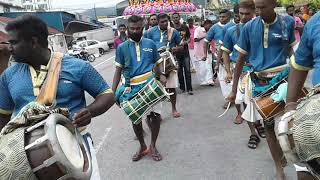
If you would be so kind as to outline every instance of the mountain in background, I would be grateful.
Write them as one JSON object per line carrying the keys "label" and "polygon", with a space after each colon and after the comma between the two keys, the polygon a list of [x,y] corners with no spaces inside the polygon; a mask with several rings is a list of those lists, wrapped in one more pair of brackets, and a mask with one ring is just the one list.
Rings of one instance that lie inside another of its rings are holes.
{"label": "mountain in background", "polygon": [[[96,13],[97,17],[114,16],[116,16],[116,8],[114,7],[108,7],[104,8],[101,7],[97,8],[96,9]],[[94,9],[89,9],[85,11],[80,13],[80,14],[92,17],[93,18],[95,18],[95,14]]]}

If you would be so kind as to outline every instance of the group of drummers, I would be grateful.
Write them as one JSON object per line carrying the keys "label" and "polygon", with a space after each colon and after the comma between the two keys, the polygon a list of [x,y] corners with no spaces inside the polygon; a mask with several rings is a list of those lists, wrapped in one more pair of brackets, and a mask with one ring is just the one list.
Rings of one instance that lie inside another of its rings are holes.
{"label": "group of drummers", "polygon": [[[0,179],[100,179],[99,169],[97,164],[91,136],[85,127],[91,123],[91,119],[104,113],[115,103],[123,110],[132,123],[134,132],[140,144],[138,151],[133,155],[132,160],[138,161],[148,154],[156,161],[161,161],[162,157],[156,146],[157,139],[160,129],[162,101],[166,99],[171,101],[172,117],[179,118],[180,114],[176,108],[177,98],[176,87],[193,95],[191,80],[192,57],[204,62],[210,61],[210,68],[205,67],[212,77],[217,72],[222,93],[226,101],[227,109],[234,103],[238,113],[233,123],[241,124],[243,120],[247,121],[250,131],[248,147],[255,150],[262,138],[266,138],[275,166],[277,180],[285,180],[284,167],[290,164],[295,166],[299,180],[320,179],[320,156],[319,115],[320,52],[320,13],[315,14],[305,25],[301,40],[298,46],[295,35],[297,28],[293,17],[275,14],[276,0],[241,0],[234,12],[235,21],[229,22],[231,13],[225,10],[220,13],[220,22],[212,26],[212,22],[207,20],[203,25],[190,34],[189,28],[181,23],[179,14],[173,14],[174,23],[170,26],[170,18],[167,14],[151,15],[150,28],[146,30],[143,17],[134,15],[128,18],[128,28],[124,27],[120,34],[125,36],[116,47],[115,72],[111,88],[103,78],[90,64],[66,55],[48,50],[48,30],[46,24],[37,17],[27,15],[19,17],[5,26],[10,39],[0,44],[0,124],[0,152],[3,156],[0,166]],[[142,123],[144,117],[151,132],[151,142],[149,147],[145,144]],[[212,61],[208,59],[208,46],[214,40],[216,64],[211,66]],[[312,70],[312,87],[308,88],[304,87],[307,75]],[[85,91],[95,98],[92,104],[87,105],[85,99]],[[195,45],[194,54],[189,52],[191,38]],[[10,55],[14,61],[11,66],[7,67]]]}

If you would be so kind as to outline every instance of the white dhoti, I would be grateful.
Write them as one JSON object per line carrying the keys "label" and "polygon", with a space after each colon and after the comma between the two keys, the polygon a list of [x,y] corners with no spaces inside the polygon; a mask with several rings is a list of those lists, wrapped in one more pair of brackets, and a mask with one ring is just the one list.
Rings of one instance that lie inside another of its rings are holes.
{"label": "white dhoti", "polygon": [[253,83],[251,80],[250,76],[250,72],[248,72],[248,74],[243,77],[244,85],[245,83],[244,92],[244,103],[247,105],[246,108],[242,114],[242,118],[247,121],[252,123],[263,119],[261,115],[259,113],[252,99],[252,93]]}
{"label": "white dhoti", "polygon": [[196,61],[194,49],[189,49],[190,61],[190,69],[193,70],[195,69],[195,61]]}
{"label": "white dhoti", "polygon": [[226,83],[225,80],[227,74],[226,70],[224,66],[220,65],[219,68],[218,77],[222,94],[224,98],[227,98],[230,93],[231,93],[232,89],[232,83]]}
{"label": "white dhoti", "polygon": [[195,62],[196,76],[201,86],[202,85],[207,85],[214,84],[212,70],[212,62],[211,58],[209,58],[205,61],[201,61],[203,60],[199,58],[197,58]]}

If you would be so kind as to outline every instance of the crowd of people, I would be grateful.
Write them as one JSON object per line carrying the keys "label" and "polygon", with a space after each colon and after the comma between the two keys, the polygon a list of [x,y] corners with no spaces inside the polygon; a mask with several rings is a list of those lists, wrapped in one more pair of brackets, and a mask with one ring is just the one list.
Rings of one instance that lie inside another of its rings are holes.
{"label": "crowd of people", "polygon": [[[204,19],[200,26],[195,25],[194,19],[189,18],[186,24],[182,23],[180,14],[174,13],[171,17],[166,14],[150,15],[147,25],[142,17],[134,15],[128,18],[128,26],[119,25],[118,29],[120,33],[113,43],[116,49],[115,72],[112,86],[108,85],[100,74],[88,63],[65,55],[62,59],[59,84],[56,95],[56,107],[68,107],[75,127],[84,129],[90,123],[92,118],[100,115],[105,112],[115,103],[122,108],[122,104],[128,102],[152,81],[157,80],[165,87],[170,97],[172,118],[179,118],[181,115],[177,108],[177,88],[189,95],[194,95],[192,77],[196,77],[199,84],[203,86],[215,86],[219,84],[225,103],[221,106],[226,109],[234,105],[237,111],[235,115],[234,124],[241,124],[245,120],[248,125],[248,148],[253,149],[257,148],[262,138],[266,138],[275,166],[277,180],[285,179],[283,168],[287,162],[276,136],[275,125],[278,118],[265,116],[261,113],[254,100],[277,86],[277,92],[283,83],[288,91],[287,95],[275,98],[286,102],[284,118],[292,117],[298,104],[299,93],[303,87],[308,71],[313,68],[312,83],[316,88],[320,81],[319,77],[320,39],[320,14],[304,8],[298,9],[293,5],[286,7],[288,15],[279,15],[275,13],[276,0],[241,0],[232,13],[228,10],[220,10],[219,15],[219,23]],[[6,30],[9,35],[9,41],[0,44],[0,72],[2,73],[0,81],[0,130],[29,103],[34,101],[41,91],[41,86],[45,81],[49,65],[54,53],[48,50],[48,31],[45,23],[36,17],[26,15],[19,18],[7,25]],[[148,148],[144,140],[144,132],[141,121],[132,122],[134,132],[140,144],[139,150],[132,157],[132,161],[138,161],[146,155],[150,155],[156,161],[161,161],[162,157],[156,146],[161,120],[161,108],[154,106],[146,116],[146,123],[151,131],[151,143]],[[304,179],[318,178],[317,174],[305,163],[296,165],[299,180]],[[176,68],[166,73],[163,52],[170,52],[177,64]],[[92,104],[87,106],[84,95],[85,90],[96,99]],[[16,63],[7,69],[8,61],[10,54]],[[85,137],[90,137],[89,133],[83,130],[81,134]],[[90,150],[93,158],[95,150]],[[95,172],[99,172],[98,167],[94,167]],[[191,76],[194,70],[196,76]],[[86,142],[92,139],[86,138]]]}

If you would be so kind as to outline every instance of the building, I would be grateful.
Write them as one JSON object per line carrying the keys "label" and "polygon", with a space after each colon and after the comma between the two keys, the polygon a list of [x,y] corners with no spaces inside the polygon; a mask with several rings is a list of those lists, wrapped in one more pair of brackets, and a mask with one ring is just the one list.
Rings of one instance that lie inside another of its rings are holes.
{"label": "building", "polygon": [[51,9],[51,0],[22,0],[22,4],[24,8],[28,11],[46,11]]}
{"label": "building", "polygon": [[122,16],[123,12],[125,9],[125,8],[129,6],[129,1],[125,0],[116,4],[116,15],[118,16]]}
{"label": "building", "polygon": [[13,12],[15,12],[23,10],[23,8],[21,0],[0,0],[0,13]]}
{"label": "building", "polygon": [[4,13],[0,13],[0,17],[1,16],[9,18],[14,18],[27,14],[31,14],[38,17],[48,24],[48,26],[53,28],[64,34],[71,35],[76,32],[78,32],[90,30],[99,28],[103,26],[103,24],[98,22],[97,21],[93,19],[88,19],[91,21],[84,21],[74,14],[62,11],[57,11],[53,12],[20,12]]}
{"label": "building", "polygon": [[[5,32],[5,26],[6,26],[8,22],[12,21],[13,19],[5,17],[0,16],[0,42],[6,41],[8,40],[8,36]],[[57,30],[53,28],[49,27],[48,26],[49,35],[59,34],[60,32]]]}

